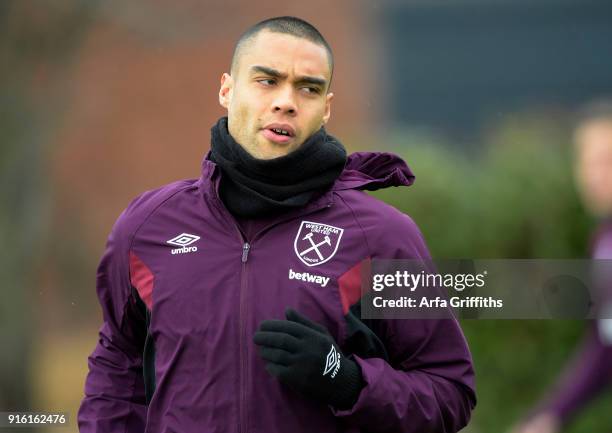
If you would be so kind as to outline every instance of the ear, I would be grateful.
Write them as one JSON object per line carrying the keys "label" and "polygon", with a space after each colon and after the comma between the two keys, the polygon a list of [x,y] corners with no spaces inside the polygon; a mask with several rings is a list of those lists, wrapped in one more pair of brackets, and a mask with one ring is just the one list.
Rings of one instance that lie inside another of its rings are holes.
{"label": "ear", "polygon": [[326,94],[325,113],[323,117],[323,124],[322,126],[326,124],[328,121],[330,117],[331,113],[331,100],[333,99],[334,95],[334,94],[330,92]]}
{"label": "ear", "polygon": [[233,91],[233,79],[231,75],[227,73],[223,73],[220,82],[221,86],[219,92],[219,102],[222,107],[228,109],[231,102],[232,95]]}

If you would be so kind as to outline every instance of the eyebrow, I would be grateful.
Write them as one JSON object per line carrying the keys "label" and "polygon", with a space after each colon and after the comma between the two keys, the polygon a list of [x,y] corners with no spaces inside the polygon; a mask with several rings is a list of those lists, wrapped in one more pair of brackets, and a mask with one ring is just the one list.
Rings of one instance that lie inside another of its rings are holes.
{"label": "eyebrow", "polygon": [[[256,65],[251,67],[251,73],[261,73],[277,78],[287,78],[287,74],[284,74],[272,68]],[[321,78],[309,76],[300,76],[294,81],[297,83],[303,83],[317,85],[321,86],[323,89],[327,85],[327,80]]]}

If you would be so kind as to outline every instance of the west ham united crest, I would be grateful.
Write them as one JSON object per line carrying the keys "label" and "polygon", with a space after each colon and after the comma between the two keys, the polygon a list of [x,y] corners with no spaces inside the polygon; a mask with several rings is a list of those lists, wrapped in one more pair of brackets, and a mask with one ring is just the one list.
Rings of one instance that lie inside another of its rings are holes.
{"label": "west ham united crest", "polygon": [[344,230],[340,228],[315,222],[306,221],[302,221],[294,242],[294,250],[300,260],[308,266],[317,266],[330,260],[335,254],[337,250]]}

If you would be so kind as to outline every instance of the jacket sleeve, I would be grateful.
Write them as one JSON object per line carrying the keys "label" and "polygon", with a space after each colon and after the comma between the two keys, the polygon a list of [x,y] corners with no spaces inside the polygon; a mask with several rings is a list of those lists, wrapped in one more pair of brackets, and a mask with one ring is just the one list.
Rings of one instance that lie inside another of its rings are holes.
{"label": "jacket sleeve", "polygon": [[[381,336],[389,356],[389,361],[379,358],[354,358],[360,367],[365,384],[355,405],[347,410],[331,409],[334,414],[352,425],[358,426],[364,431],[375,433],[391,432],[398,433],[455,432],[466,426],[476,402],[474,375],[471,357],[466,341],[457,321],[453,319],[434,320],[408,319],[379,320],[376,333]],[[429,259],[429,253],[419,230],[412,220],[401,213],[383,225],[386,233],[378,232],[375,245],[369,240],[374,259]]]}
{"label": "jacket sleeve", "polygon": [[567,424],[572,419],[576,412],[598,394],[612,379],[612,374],[609,367],[612,363],[612,346],[604,344],[595,326],[591,325],[587,331],[581,346],[576,352],[573,359],[566,367],[565,371],[551,391],[548,397],[538,409],[537,412],[552,412],[560,419],[563,424]]}
{"label": "jacket sleeve", "polygon": [[99,265],[97,273],[97,292],[103,315],[103,323],[99,331],[99,341],[88,359],[89,370],[85,384],[85,395],[78,413],[78,425],[81,433],[97,433],[125,432],[136,433],[144,431],[147,411],[142,370],[142,357],[144,342],[146,336],[145,319],[141,310],[137,307],[135,295],[130,283],[128,259],[129,239],[124,213],[119,218],[109,237],[104,254]]}

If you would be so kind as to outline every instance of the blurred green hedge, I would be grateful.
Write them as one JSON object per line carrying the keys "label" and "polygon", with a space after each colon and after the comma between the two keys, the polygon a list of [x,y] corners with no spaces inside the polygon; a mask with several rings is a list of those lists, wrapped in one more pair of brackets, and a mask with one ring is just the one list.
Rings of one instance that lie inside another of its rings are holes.
{"label": "blurred green hedge", "polygon": [[[388,150],[400,154],[407,162],[416,175],[415,184],[409,188],[390,188],[373,194],[398,208],[412,217],[420,227],[434,258],[588,258],[588,242],[595,223],[582,208],[574,185],[570,133],[563,119],[555,119],[528,113],[510,118],[486,131],[475,145],[458,147],[434,137],[409,131],[400,131],[390,134]],[[556,378],[580,339],[586,322],[565,320],[464,320],[462,324],[473,355],[477,374],[478,404],[467,432],[504,432],[530,410]],[[603,408],[612,401],[609,394],[581,412],[567,430],[573,433],[603,431],[612,424],[612,413]]]}

